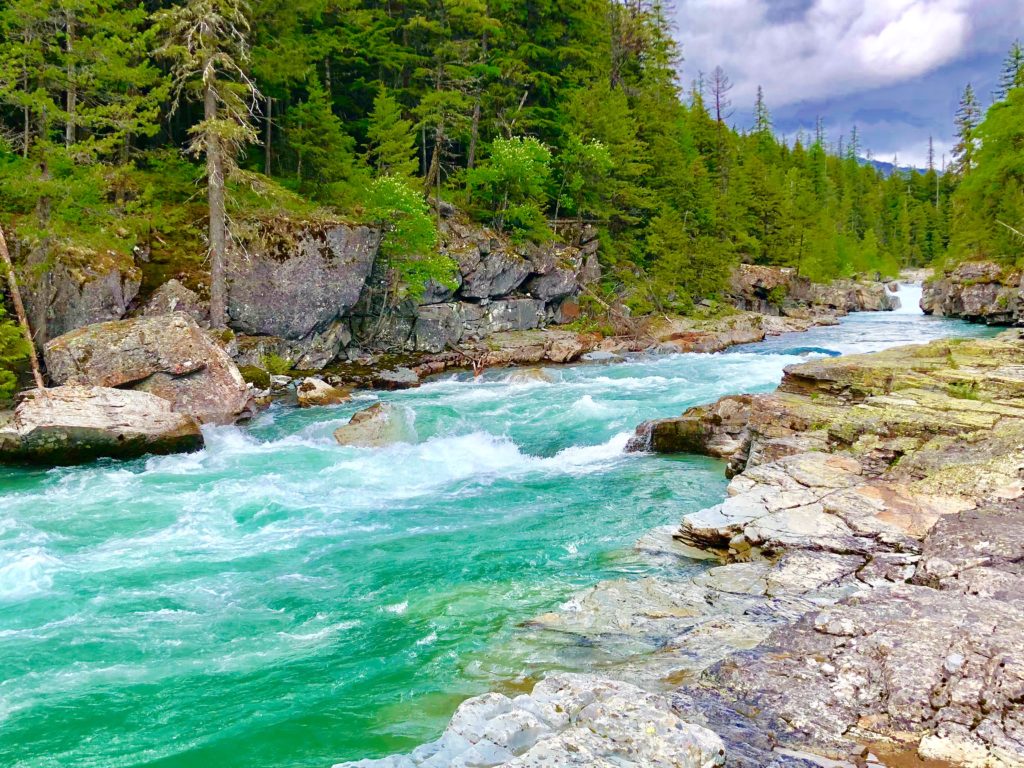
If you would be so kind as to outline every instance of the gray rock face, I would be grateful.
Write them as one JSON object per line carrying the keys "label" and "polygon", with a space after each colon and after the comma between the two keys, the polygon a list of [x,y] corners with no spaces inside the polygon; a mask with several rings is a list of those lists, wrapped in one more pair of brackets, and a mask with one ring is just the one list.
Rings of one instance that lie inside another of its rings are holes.
{"label": "gray rock face", "polygon": [[994,325],[1010,325],[1020,321],[1022,309],[1022,303],[1019,273],[1005,270],[994,262],[964,262],[956,267],[951,273],[925,282],[920,306],[926,314],[963,318],[975,322],[982,322]]}
{"label": "gray rock face", "polygon": [[33,254],[28,260],[27,267],[22,276],[27,312],[37,338],[46,341],[88,324],[120,319],[125,315],[141,284],[141,273],[131,257],[112,253],[100,253],[70,248],[50,255],[48,261],[42,253]]}
{"label": "gray rock face", "polygon": [[228,262],[228,310],[232,327],[246,334],[275,336],[294,341],[302,340],[322,332],[345,315],[356,304],[373,264],[380,238],[380,233],[366,226],[332,225],[306,225],[278,239],[268,236],[265,243],[249,243],[245,252],[234,248]]}
{"label": "gray rock face", "polygon": [[102,387],[71,385],[27,392],[7,423],[0,425],[0,462],[60,465],[86,462],[101,457],[132,458],[146,454],[165,454],[202,448],[203,440],[198,424],[190,416],[172,411],[171,404],[164,399],[142,392]]}
{"label": "gray rock face", "polygon": [[538,683],[531,694],[510,698],[494,692],[465,701],[456,712],[442,738],[407,755],[340,764],[334,768],[439,768],[450,766],[505,766],[511,768],[712,768],[725,765],[723,742],[707,728],[688,724],[673,711],[669,699],[649,693],[629,684],[586,675],[554,675]]}
{"label": "gray rock face", "polygon": [[837,280],[827,284],[817,284],[796,275],[794,269],[741,264],[730,274],[729,291],[737,308],[771,315],[790,314],[797,307],[819,307],[841,312],[868,311],[889,311],[900,307],[899,299],[888,291],[884,283],[867,281]]}
{"label": "gray rock face", "polygon": [[479,262],[463,275],[463,283],[459,292],[462,297],[473,299],[481,299],[504,296],[512,292],[524,282],[531,272],[531,263],[517,254],[506,251],[494,251],[482,256]]}
{"label": "gray rock face", "polygon": [[152,295],[144,307],[141,314],[145,316],[168,315],[177,312],[182,312],[193,318],[200,326],[205,328],[209,327],[209,306],[201,300],[197,294],[175,279],[171,279],[158,288]]}
{"label": "gray rock face", "polygon": [[126,387],[151,393],[171,402],[174,411],[192,416],[202,423],[232,423],[250,413],[250,395],[248,387],[231,358],[204,333],[188,315],[176,313],[169,316],[155,316],[91,325],[71,332],[49,342],[44,352],[49,377],[57,384],[80,384],[108,387]]}

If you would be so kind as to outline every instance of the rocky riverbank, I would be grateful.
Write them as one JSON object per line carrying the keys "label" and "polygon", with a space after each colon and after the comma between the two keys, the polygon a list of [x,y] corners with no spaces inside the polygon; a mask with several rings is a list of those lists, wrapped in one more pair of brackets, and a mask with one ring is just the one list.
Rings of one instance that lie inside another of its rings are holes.
{"label": "rocky riverbank", "polygon": [[[578,765],[765,766],[954,766],[1000,768],[1024,765],[1024,475],[1024,340],[1014,331],[993,340],[939,342],[792,366],[774,394],[731,398],[638,428],[633,449],[704,452],[727,459],[734,476],[723,504],[685,516],[678,530],[654,532],[638,544],[640,550],[679,562],[679,575],[601,583],[533,624],[617,659],[608,672],[650,692],[609,695],[623,685],[591,677],[550,677],[529,695],[510,700],[493,694],[466,702],[440,741],[406,756],[350,764],[370,768],[448,765],[570,766]],[[707,752],[709,730],[721,741],[721,752]],[[709,561],[698,569],[691,557]]]}
{"label": "rocky riverbank", "polygon": [[951,270],[934,276],[925,282],[921,303],[922,310],[927,314],[962,318],[966,320],[993,325],[1020,325],[1024,319],[1024,295],[1021,288],[1021,274],[1019,270],[1007,268],[993,262],[981,261],[962,262]]}

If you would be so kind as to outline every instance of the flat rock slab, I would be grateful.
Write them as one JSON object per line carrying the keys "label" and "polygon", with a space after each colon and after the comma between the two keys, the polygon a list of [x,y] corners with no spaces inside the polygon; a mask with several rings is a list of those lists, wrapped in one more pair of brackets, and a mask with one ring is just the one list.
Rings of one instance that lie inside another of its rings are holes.
{"label": "flat rock slab", "polygon": [[64,465],[86,462],[101,457],[132,458],[145,454],[164,454],[198,449],[203,446],[203,438],[198,423],[188,415],[174,412],[169,401],[144,392],[100,387],[70,385],[44,390],[32,390],[25,395],[6,424],[0,427],[0,461],[15,463],[35,463],[49,465]]}

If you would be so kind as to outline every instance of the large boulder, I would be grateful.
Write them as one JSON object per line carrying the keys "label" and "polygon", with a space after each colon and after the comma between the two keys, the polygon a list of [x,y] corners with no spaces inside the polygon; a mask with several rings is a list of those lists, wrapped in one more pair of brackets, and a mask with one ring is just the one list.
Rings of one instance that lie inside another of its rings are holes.
{"label": "large boulder", "polygon": [[27,312],[37,339],[43,342],[85,325],[124,318],[141,285],[141,273],[132,256],[109,251],[98,251],[67,246],[46,250],[37,249],[30,254],[22,274]]}
{"label": "large boulder", "polygon": [[56,383],[128,388],[148,392],[168,400],[176,412],[188,414],[202,423],[232,423],[250,413],[251,397],[248,386],[232,360],[187,314],[175,313],[168,316],[154,316],[90,325],[64,335],[47,343],[44,353],[49,376]]}
{"label": "large boulder", "polygon": [[332,223],[279,224],[272,226],[268,224],[242,249],[233,249],[228,261],[228,311],[232,327],[245,334],[274,336],[293,341],[310,340],[329,331],[357,302],[372,268],[380,240],[380,231],[369,227]]}
{"label": "large boulder", "polygon": [[842,313],[858,311],[890,311],[900,307],[899,299],[888,291],[884,283],[873,281],[843,279],[824,284],[816,283],[798,275],[794,269],[758,265],[740,264],[731,272],[729,280],[729,293],[738,308],[770,315],[789,314],[797,307],[821,307]]}
{"label": "large boulder", "polygon": [[0,425],[0,461],[52,465],[74,464],[102,457],[132,458],[145,454],[164,454],[201,448],[204,442],[198,424],[191,416],[173,411],[170,402],[149,393],[129,390],[75,385],[68,385],[45,390],[33,390],[26,393],[6,423]]}

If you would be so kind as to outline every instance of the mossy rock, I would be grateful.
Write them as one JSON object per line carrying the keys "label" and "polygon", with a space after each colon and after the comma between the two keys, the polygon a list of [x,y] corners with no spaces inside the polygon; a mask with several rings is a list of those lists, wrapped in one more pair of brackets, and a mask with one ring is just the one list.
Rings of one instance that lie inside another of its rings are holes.
{"label": "mossy rock", "polygon": [[265,390],[271,388],[271,374],[262,368],[255,366],[241,366],[239,370],[244,380],[259,389]]}

